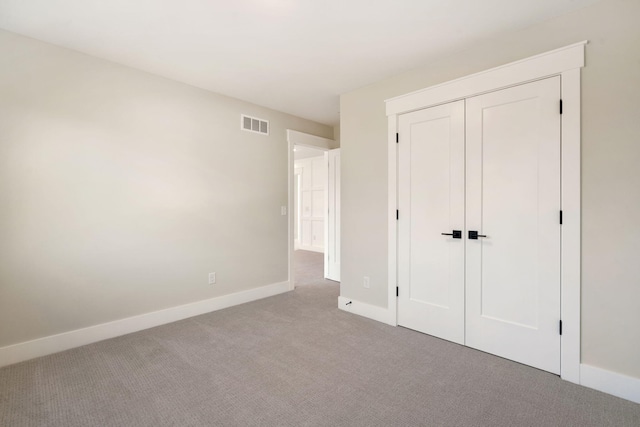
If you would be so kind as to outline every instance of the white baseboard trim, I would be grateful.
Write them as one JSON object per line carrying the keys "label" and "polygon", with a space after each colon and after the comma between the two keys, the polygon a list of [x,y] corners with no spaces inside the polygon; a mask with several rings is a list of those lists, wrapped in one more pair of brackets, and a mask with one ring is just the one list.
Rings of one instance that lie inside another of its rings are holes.
{"label": "white baseboard trim", "polygon": [[290,290],[290,283],[286,281],[248,290],[182,305],[114,321],[54,335],[0,348],[0,367],[63,351],[73,348],[146,329],[214,311],[280,294]]}
{"label": "white baseboard trim", "polygon": [[581,385],[628,400],[636,403],[640,403],[640,378],[632,377],[581,363],[580,368],[580,381]]}
{"label": "white baseboard trim", "polygon": [[389,309],[364,303],[351,299],[339,296],[338,301],[338,308],[344,311],[350,312],[368,318],[394,326],[396,326],[395,317],[394,319]]}

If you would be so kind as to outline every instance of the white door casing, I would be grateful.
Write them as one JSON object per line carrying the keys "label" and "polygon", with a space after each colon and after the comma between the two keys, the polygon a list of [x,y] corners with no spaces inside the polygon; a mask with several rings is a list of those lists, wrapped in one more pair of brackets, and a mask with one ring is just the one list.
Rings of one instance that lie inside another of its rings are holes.
{"label": "white door casing", "polygon": [[[584,50],[587,42],[583,41],[534,56],[393,98],[385,101],[388,119],[388,297],[389,303],[385,312],[377,316],[392,325],[397,325],[397,313],[396,290],[398,275],[397,243],[398,231],[396,216],[398,193],[398,116],[402,114],[553,76],[561,76],[561,96],[563,107],[561,133],[562,137],[561,156],[561,184],[563,223],[561,230],[561,316],[563,327],[561,338],[561,377],[565,380],[581,384],[580,341],[581,326],[580,322],[581,240],[581,197],[580,184],[581,156],[580,103],[581,68],[585,66]],[[359,308],[354,301],[353,312]]]}
{"label": "white door casing", "polygon": [[[466,99],[466,223],[467,227],[466,254],[466,345],[554,373],[560,373],[560,208],[560,76]],[[468,231],[475,231],[483,237],[470,240]]]}
{"label": "white door casing", "polygon": [[325,234],[326,232],[325,245],[324,274],[325,278],[336,281],[340,281],[340,216],[341,212],[340,207],[340,149],[334,149],[325,153],[328,170],[328,174],[326,194],[327,217],[325,224]]}
{"label": "white door casing", "polygon": [[[398,284],[401,290],[398,295],[398,324],[445,339],[464,344],[464,240],[461,235],[464,230],[464,117],[464,101],[459,101],[405,114],[399,117],[399,131],[404,137],[399,149],[399,169],[398,206],[402,216],[398,223],[398,259],[399,267]],[[453,234],[453,230],[459,232],[461,236],[442,235]]]}

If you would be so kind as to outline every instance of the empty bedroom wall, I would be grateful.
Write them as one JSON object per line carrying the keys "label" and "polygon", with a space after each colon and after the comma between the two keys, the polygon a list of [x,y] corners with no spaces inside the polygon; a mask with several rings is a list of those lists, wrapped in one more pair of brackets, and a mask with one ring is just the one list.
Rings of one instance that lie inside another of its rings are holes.
{"label": "empty bedroom wall", "polygon": [[[287,128],[332,138],[333,128],[216,94],[0,30],[0,347],[169,307],[281,282],[287,280],[287,217],[280,214],[280,206],[287,205]],[[270,120],[270,136],[240,131],[240,113]],[[217,272],[217,285],[208,285],[208,272]]]}

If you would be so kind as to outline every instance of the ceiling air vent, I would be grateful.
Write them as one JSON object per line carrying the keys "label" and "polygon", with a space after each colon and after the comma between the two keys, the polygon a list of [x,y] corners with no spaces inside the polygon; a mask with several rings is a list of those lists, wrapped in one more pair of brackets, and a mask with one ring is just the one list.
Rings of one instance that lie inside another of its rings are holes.
{"label": "ceiling air vent", "polygon": [[269,121],[244,115],[241,115],[241,129],[247,131],[258,133],[265,135],[269,135]]}

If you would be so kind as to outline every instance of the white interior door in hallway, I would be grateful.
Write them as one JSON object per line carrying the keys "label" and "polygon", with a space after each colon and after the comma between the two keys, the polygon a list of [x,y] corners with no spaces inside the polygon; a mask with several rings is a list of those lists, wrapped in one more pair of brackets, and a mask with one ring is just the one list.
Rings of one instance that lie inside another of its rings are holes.
{"label": "white interior door in hallway", "polygon": [[325,229],[326,233],[325,244],[324,272],[325,278],[336,281],[340,281],[340,217],[341,213],[340,192],[340,149],[335,149],[325,152],[328,174],[326,194],[327,217],[325,223]]}
{"label": "white interior door in hallway", "polygon": [[398,301],[398,324],[555,373],[560,372],[560,176],[560,77],[554,77],[399,116],[399,142]]}
{"label": "white interior door in hallway", "polygon": [[299,245],[298,249],[320,252],[324,252],[325,225],[325,195],[327,180],[327,166],[325,156],[321,156],[303,159],[295,161],[295,170],[299,171],[301,178],[300,195],[301,211],[299,219],[300,225]]}

